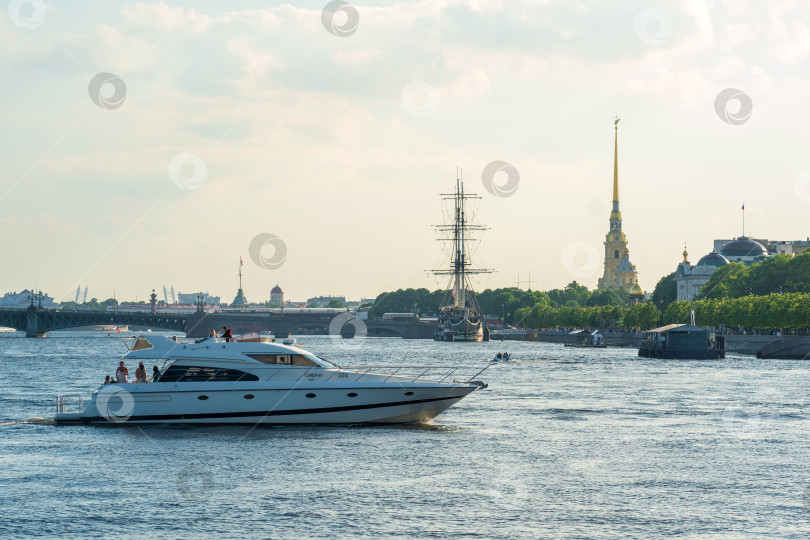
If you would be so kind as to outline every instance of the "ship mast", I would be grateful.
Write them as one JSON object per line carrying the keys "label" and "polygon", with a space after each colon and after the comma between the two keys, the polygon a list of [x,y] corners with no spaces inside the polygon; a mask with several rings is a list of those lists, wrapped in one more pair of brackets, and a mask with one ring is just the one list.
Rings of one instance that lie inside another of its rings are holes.
{"label": "ship mast", "polygon": [[453,194],[441,194],[445,200],[453,199],[454,203],[453,223],[434,226],[439,232],[452,232],[452,237],[445,240],[452,240],[451,264],[449,269],[437,269],[430,271],[435,275],[452,275],[453,307],[464,308],[475,303],[474,298],[468,298],[468,276],[483,273],[491,273],[490,269],[472,268],[467,249],[467,243],[472,239],[468,237],[468,231],[484,231],[487,227],[469,223],[466,211],[466,200],[471,199],[480,199],[478,195],[465,193],[463,181],[457,169],[456,187]]}
{"label": "ship mast", "polygon": [[463,186],[457,174],[455,205],[456,213],[454,221],[455,225],[454,232],[454,240],[456,245],[454,267],[454,305],[457,307],[466,305],[464,278],[465,263],[464,234],[465,219],[464,210]]}

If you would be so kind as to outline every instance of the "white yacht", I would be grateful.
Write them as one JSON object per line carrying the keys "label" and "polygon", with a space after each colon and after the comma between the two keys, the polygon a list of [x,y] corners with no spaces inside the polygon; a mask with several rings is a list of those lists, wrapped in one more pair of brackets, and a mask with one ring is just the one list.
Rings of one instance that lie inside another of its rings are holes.
{"label": "white yacht", "polygon": [[215,338],[186,343],[169,338],[140,336],[123,359],[133,374],[133,363],[142,362],[152,380],[152,365],[159,367],[153,381],[103,384],[85,404],[79,397],[79,411],[66,411],[66,395],[57,396],[56,424],[174,423],[261,424],[332,424],[425,422],[433,418],[478,388],[486,388],[484,383],[474,380],[486,367],[471,376],[463,376],[458,367],[381,367],[344,369],[296,346],[260,341],[225,342]]}

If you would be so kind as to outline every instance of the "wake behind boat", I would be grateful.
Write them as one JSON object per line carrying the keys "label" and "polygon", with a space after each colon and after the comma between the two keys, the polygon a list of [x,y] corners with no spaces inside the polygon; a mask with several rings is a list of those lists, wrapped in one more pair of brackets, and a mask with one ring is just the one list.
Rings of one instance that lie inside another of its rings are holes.
{"label": "wake behind boat", "polygon": [[433,418],[478,388],[486,388],[484,383],[474,380],[487,366],[471,376],[463,376],[457,367],[381,367],[344,369],[301,348],[277,343],[259,342],[224,342],[213,337],[196,343],[185,343],[166,338],[140,336],[124,359],[147,364],[161,365],[152,382],[111,383],[102,385],[85,405],[80,399],[80,411],[66,411],[66,395],[57,396],[56,424],[216,423],[237,424],[331,424],[424,422]]}

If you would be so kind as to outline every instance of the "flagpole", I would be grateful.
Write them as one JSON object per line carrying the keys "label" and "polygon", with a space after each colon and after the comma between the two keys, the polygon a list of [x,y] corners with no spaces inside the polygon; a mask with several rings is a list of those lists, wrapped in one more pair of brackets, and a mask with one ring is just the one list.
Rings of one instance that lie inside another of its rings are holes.
{"label": "flagpole", "polygon": [[745,214],[745,206],[743,202],[742,209],[742,213],[743,231],[743,237],[745,237],[745,222],[744,218]]}

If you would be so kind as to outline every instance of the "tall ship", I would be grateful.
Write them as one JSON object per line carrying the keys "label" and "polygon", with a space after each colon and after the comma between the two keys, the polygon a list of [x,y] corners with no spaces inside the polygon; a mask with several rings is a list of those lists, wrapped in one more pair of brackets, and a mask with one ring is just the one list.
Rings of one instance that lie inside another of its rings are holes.
{"label": "tall ship", "polygon": [[449,281],[446,293],[438,312],[438,329],[433,336],[436,341],[461,342],[472,342],[489,341],[489,333],[484,321],[484,315],[476,299],[470,280],[470,276],[491,272],[491,270],[473,267],[470,258],[470,246],[475,240],[471,235],[477,231],[484,231],[486,227],[473,223],[475,214],[468,214],[469,201],[481,199],[476,194],[465,193],[463,182],[457,172],[455,192],[441,195],[443,201],[448,202],[452,216],[445,224],[435,226],[440,235],[440,240],[449,242],[450,265],[446,267],[431,270],[432,274],[439,276],[449,276]]}

